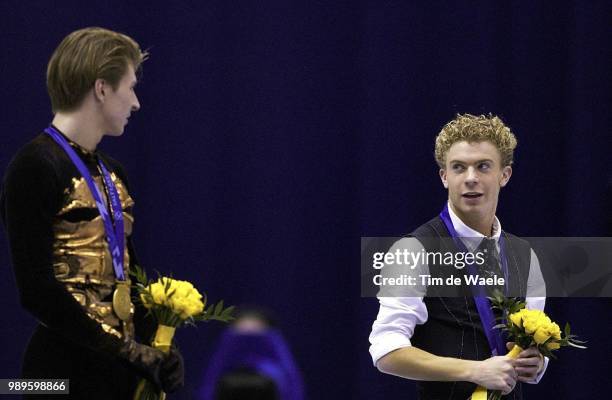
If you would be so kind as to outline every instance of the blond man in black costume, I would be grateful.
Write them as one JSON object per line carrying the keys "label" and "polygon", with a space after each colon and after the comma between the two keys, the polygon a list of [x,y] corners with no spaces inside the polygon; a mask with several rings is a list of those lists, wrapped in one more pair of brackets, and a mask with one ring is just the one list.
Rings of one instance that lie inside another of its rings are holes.
{"label": "blond man in black costume", "polygon": [[176,349],[167,355],[147,345],[153,325],[131,301],[129,271],[136,262],[131,237],[134,218],[131,210],[134,204],[123,167],[96,147],[105,135],[121,136],[130,116],[141,107],[135,93],[136,73],[147,56],[135,41],[126,35],[100,28],[87,28],[70,33],[58,46],[48,63],[47,84],[54,117],[50,126],[19,150],[7,169],[1,194],[2,218],[8,233],[12,260],[21,303],[39,322],[25,352],[22,369],[22,378],[70,378],[70,395],[58,398],[131,399],[138,378],[145,377],[167,392],[176,391],[183,383],[183,360]]}

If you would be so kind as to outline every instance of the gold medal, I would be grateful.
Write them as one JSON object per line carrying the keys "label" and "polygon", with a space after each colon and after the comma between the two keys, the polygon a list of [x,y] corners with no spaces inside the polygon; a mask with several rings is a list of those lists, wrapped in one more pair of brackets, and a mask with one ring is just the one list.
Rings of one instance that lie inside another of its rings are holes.
{"label": "gold medal", "polygon": [[113,294],[113,309],[115,313],[120,319],[124,321],[128,321],[130,317],[131,313],[131,309],[130,288],[128,284],[124,281],[117,281],[116,287]]}

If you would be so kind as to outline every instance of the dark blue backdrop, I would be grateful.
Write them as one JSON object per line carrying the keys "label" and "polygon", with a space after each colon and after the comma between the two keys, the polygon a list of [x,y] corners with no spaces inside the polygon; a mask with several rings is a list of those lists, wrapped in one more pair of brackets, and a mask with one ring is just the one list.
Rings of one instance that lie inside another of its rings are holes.
{"label": "dark blue backdrop", "polygon": [[[301,366],[311,399],[343,399],[414,398],[410,382],[377,373],[369,360],[367,336],[377,310],[376,300],[359,298],[359,236],[405,234],[437,213],[445,199],[433,158],[433,138],[443,124],[457,112],[498,113],[514,130],[519,140],[513,179],[502,195],[498,214],[506,230],[525,236],[610,236],[612,69],[612,5],[605,2],[474,2],[419,5],[406,2],[184,2],[166,6],[129,2],[51,4],[7,0],[0,5],[3,22],[0,28],[2,103],[0,110],[3,134],[0,164],[2,171],[17,148],[40,131],[52,119],[45,86],[46,62],[61,39],[74,29],[95,25],[126,32],[152,52],[137,90],[142,108],[132,119],[122,139],[105,139],[101,147],[126,165],[137,207],[134,239],[142,264],[190,280],[207,290],[210,298],[263,304],[277,310],[282,327]],[[554,319],[573,321],[574,330],[591,341],[589,351],[564,351],[559,362],[552,363],[543,382],[527,391],[548,398],[605,398],[612,389],[608,372],[612,332],[609,299],[551,300],[549,310]],[[0,293],[3,309],[0,337],[3,349],[0,377],[17,377],[21,353],[35,322],[19,306],[5,243],[0,250]],[[222,327],[211,325],[178,333],[188,368],[186,390],[171,398],[190,399]]]}

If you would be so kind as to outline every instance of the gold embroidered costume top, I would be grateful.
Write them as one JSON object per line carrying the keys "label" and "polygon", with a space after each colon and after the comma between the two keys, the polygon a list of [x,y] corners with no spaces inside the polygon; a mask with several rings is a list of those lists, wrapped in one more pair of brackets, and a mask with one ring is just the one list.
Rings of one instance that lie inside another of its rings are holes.
{"label": "gold embroidered costume top", "polygon": [[[124,332],[121,321],[113,311],[111,298],[115,284],[115,274],[103,223],[90,190],[84,178],[72,178],[72,186],[65,189],[65,203],[54,220],[53,227],[55,240],[53,245],[54,269],[55,276],[84,308],[89,316],[100,323],[105,331],[120,337],[125,333],[133,337],[133,328],[129,320]],[[117,189],[123,210],[125,235],[130,236],[132,229],[133,220],[131,209],[134,203],[125,186],[115,173],[111,173],[111,178]],[[83,214],[97,215],[91,220],[72,221],[63,217],[81,211],[91,211]],[[101,176],[95,176],[94,181],[107,205],[108,200]],[[124,250],[124,275],[128,277],[129,253],[126,246]]]}

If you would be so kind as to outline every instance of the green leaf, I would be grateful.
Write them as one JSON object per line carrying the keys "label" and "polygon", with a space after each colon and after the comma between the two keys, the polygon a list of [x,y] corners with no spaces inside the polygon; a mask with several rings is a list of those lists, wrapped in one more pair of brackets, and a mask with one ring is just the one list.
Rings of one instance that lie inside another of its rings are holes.
{"label": "green leaf", "polygon": [[148,281],[146,273],[139,265],[134,265],[133,269],[130,270],[130,275],[134,277],[136,281],[136,285],[141,285],[146,286],[148,283]]}
{"label": "green leaf", "polygon": [[223,309],[223,300],[222,300],[217,303],[216,307],[215,307],[213,315],[219,315]]}
{"label": "green leaf", "polygon": [[234,318],[232,315],[235,308],[235,306],[230,306],[223,311],[222,316],[226,318]]}

